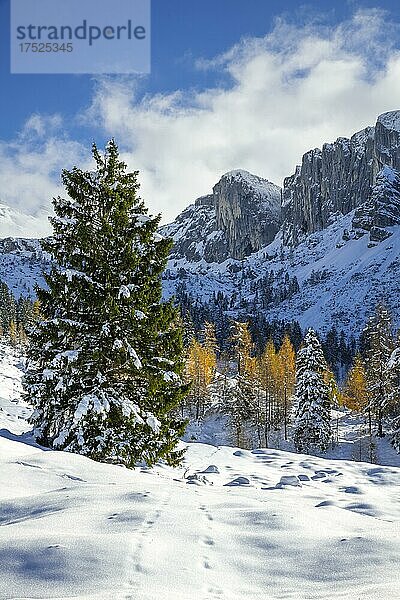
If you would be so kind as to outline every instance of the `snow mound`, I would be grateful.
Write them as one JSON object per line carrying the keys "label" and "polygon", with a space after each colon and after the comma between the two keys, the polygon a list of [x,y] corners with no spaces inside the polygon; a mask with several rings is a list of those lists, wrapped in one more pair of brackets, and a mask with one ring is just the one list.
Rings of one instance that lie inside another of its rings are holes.
{"label": "snow mound", "polygon": [[250,483],[249,479],[246,477],[240,476],[225,484],[225,486],[235,486],[233,487],[240,486],[248,486]]}
{"label": "snow mound", "polygon": [[203,471],[200,472],[204,473],[219,474],[219,471],[217,466],[215,465],[210,465]]}
{"label": "snow mound", "polygon": [[278,488],[282,488],[286,486],[299,487],[303,486],[299,477],[295,475],[288,475],[286,476],[282,476],[279,483],[278,483],[276,487]]}

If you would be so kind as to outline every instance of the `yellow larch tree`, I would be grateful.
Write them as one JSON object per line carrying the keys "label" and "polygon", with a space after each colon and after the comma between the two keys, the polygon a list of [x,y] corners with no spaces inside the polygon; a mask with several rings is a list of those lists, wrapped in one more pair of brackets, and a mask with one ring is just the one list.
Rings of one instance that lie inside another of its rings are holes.
{"label": "yellow larch tree", "polygon": [[32,309],[32,318],[34,322],[38,321],[40,319],[41,315],[40,301],[37,299],[33,302]]}
{"label": "yellow larch tree", "polygon": [[294,390],[295,380],[295,373],[296,367],[295,363],[296,357],[294,348],[287,333],[284,337],[282,344],[277,356],[278,360],[278,381],[282,391],[280,395],[282,399],[283,407],[284,435],[286,441],[288,438],[287,426],[288,425],[291,402]]}
{"label": "yellow larch tree", "polygon": [[26,332],[21,322],[18,326],[18,341],[19,345],[23,347],[27,345],[28,339]]}
{"label": "yellow larch tree", "polygon": [[343,400],[346,407],[353,411],[360,412],[364,412],[368,405],[369,401],[369,393],[366,373],[362,359],[359,353],[357,353],[352,367],[349,372],[343,391]]}
{"label": "yellow larch tree", "polygon": [[18,340],[18,333],[16,324],[14,320],[10,320],[9,331],[9,335],[12,346],[17,346]]}
{"label": "yellow larch tree", "polygon": [[210,323],[206,323],[204,334],[204,343],[202,344],[195,339],[192,340],[188,348],[186,370],[187,377],[192,384],[191,390],[189,396],[194,402],[196,409],[196,419],[204,415],[204,413],[208,398],[208,387],[214,378],[216,370],[216,357],[217,345],[214,325]]}
{"label": "yellow larch tree", "polygon": [[357,353],[352,367],[349,372],[342,395],[343,401],[346,407],[353,411],[366,415],[368,419],[369,445],[369,460],[373,463],[374,449],[374,445],[372,435],[372,422],[371,399],[371,394],[369,389],[367,373],[361,355]]}
{"label": "yellow larch tree", "polygon": [[277,420],[278,398],[278,391],[279,369],[276,350],[272,339],[269,339],[263,353],[259,359],[260,365],[260,371],[261,385],[264,392],[264,430],[265,446],[268,447],[269,433],[272,427],[276,426]]}

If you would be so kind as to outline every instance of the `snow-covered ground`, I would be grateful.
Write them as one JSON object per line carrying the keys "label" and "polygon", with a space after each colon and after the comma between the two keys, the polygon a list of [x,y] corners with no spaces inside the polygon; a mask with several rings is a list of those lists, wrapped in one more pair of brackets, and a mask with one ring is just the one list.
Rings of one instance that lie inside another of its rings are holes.
{"label": "snow-covered ground", "polygon": [[400,526],[400,468],[319,458],[275,450],[248,450],[195,443],[188,445],[184,464],[178,470],[162,466],[131,471],[121,467],[96,463],[78,455],[43,450],[32,443],[25,418],[30,410],[19,398],[20,374],[18,359],[6,353],[0,365],[0,599],[54,598],[162,600],[317,599],[371,599],[393,600],[399,598]]}
{"label": "snow-covered ground", "polygon": [[[334,441],[324,456],[328,458],[371,462],[381,465],[400,467],[400,456],[390,444],[390,434],[381,439],[373,435],[371,444],[367,422],[358,414],[345,409],[332,410],[332,419],[331,424]],[[229,417],[216,411],[211,407],[204,418],[190,421],[185,433],[184,440],[188,442],[197,442],[215,445],[234,445],[235,435],[229,423]],[[290,452],[295,452],[292,436],[291,425],[288,429],[288,442],[284,438],[283,426],[278,432],[271,431],[269,446],[273,448]],[[257,436],[253,425],[251,432],[248,428],[242,436],[245,440],[246,448],[257,448]]]}

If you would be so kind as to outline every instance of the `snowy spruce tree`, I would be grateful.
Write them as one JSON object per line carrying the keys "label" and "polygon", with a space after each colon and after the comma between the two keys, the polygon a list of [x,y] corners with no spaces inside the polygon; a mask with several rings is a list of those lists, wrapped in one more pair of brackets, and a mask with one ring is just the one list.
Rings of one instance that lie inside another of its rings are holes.
{"label": "snowy spruce tree", "polygon": [[387,365],[387,370],[391,385],[390,392],[390,404],[392,420],[392,433],[391,442],[396,451],[400,454],[400,337],[399,335],[398,343],[391,355]]}
{"label": "snowy spruce tree", "polygon": [[100,461],[122,463],[131,468],[139,460],[150,465],[162,457],[170,464],[178,464],[182,453],[175,448],[185,425],[174,416],[177,406],[188,390],[181,382],[183,363],[182,336],[176,309],[171,302],[161,303],[161,278],[170,248],[170,242],[157,234],[160,217],[150,217],[138,193],[138,172],[127,173],[125,164],[120,161],[116,144],[110,140],[103,156],[93,145],[93,155],[96,165],[95,172],[85,172],[75,167],[70,171],[64,170],[61,177],[68,196],[54,199],[53,236],[43,241],[41,247],[53,257],[52,271],[46,276],[47,289],[37,289],[42,316],[31,336],[24,393],[35,408],[31,419],[36,440],[45,446],[79,453]]}
{"label": "snowy spruce tree", "polygon": [[367,343],[365,358],[368,388],[370,399],[368,408],[374,416],[376,424],[376,433],[378,437],[384,437],[384,418],[390,410],[390,396],[392,384],[387,365],[394,347],[394,342],[392,332],[392,321],[390,313],[386,306],[380,302],[376,308],[375,313],[369,320],[363,332]]}
{"label": "snowy spruce tree", "polygon": [[309,329],[304,339],[303,344],[298,353],[296,364],[296,377],[295,396],[296,412],[294,422],[294,444],[298,452],[311,453],[315,451],[326,451],[331,437],[330,406],[329,389],[324,377],[327,367],[320,343],[316,334],[313,330]]}

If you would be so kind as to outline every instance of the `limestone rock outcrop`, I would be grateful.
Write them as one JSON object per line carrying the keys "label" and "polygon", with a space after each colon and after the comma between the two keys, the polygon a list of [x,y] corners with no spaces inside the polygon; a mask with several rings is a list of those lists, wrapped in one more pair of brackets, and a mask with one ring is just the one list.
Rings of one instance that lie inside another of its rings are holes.
{"label": "limestone rock outcrop", "polygon": [[375,127],[368,127],[349,138],[338,138],[333,144],[324,144],[322,148],[309,151],[303,157],[302,162],[293,175],[285,179],[282,195],[283,240],[286,245],[296,245],[309,234],[324,229],[339,215],[346,214],[366,203],[371,198],[378,174],[385,165],[400,171],[400,111],[393,111],[379,116]]}
{"label": "limestone rock outcrop", "polygon": [[273,241],[280,225],[281,189],[269,181],[242,170],[236,170],[225,174],[213,188],[213,193],[198,199],[177,217],[174,222],[161,228],[160,234],[174,238],[174,245],[171,255],[171,259],[185,258],[188,262],[197,262],[203,259],[208,263],[215,262],[220,263],[229,258],[241,260]]}

